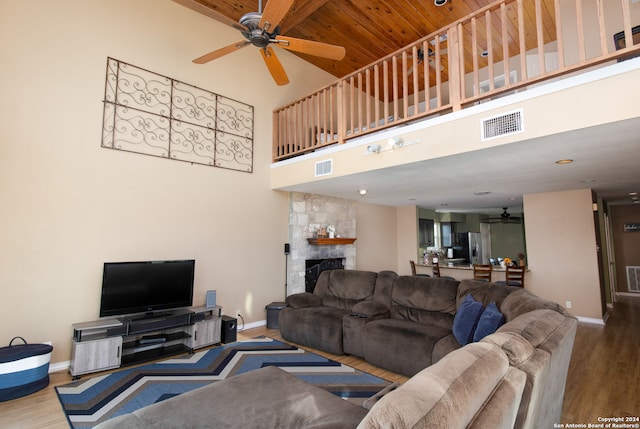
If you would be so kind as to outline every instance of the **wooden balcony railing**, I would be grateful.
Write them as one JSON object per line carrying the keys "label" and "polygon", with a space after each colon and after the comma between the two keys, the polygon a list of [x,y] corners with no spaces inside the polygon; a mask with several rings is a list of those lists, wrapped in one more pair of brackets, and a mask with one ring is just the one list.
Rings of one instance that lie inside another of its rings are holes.
{"label": "wooden balcony railing", "polygon": [[590,67],[640,54],[640,27],[632,27],[632,18],[640,22],[638,6],[631,5],[631,0],[499,0],[414,43],[315,92],[274,111],[273,162],[336,144],[341,144],[352,138],[430,116],[458,110],[483,100]]}

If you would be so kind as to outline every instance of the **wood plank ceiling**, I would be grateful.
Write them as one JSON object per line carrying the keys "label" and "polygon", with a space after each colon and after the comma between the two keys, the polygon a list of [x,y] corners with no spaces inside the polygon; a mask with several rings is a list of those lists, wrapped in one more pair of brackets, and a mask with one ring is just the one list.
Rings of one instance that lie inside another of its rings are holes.
{"label": "wood plank ceiling", "polygon": [[[337,77],[343,77],[428,35],[493,3],[493,0],[447,0],[443,6],[436,6],[433,0],[417,1],[410,0],[296,0],[281,23],[281,35],[312,40],[345,47],[347,55],[341,62],[303,54],[294,53],[309,62]],[[228,25],[235,25],[245,13],[258,11],[258,0],[173,0],[178,3],[198,11]],[[525,35],[527,48],[536,46],[536,32],[535,27],[536,13],[533,0],[524,0],[524,20],[530,22]],[[555,38],[552,0],[541,0],[541,10],[543,25],[545,43]],[[516,51],[518,42],[517,27],[518,17],[513,3],[508,9],[509,51]],[[493,20],[492,39],[500,39],[501,23]],[[211,50],[218,49],[222,45],[211,40]],[[470,62],[470,56],[465,55],[465,61]],[[464,67],[470,69],[471,63]],[[244,40],[240,34],[238,40]]]}

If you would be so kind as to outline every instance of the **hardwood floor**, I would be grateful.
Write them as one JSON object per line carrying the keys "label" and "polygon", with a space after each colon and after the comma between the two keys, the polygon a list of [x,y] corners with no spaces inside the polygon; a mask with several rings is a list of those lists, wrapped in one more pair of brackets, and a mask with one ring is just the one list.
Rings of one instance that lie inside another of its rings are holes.
{"label": "hardwood floor", "polygon": [[[640,416],[640,298],[622,297],[615,306],[605,326],[579,323],[567,381],[561,423],[576,423],[581,424],[598,423],[598,417],[617,417]],[[0,403],[0,428],[59,428],[69,428],[53,387],[71,382],[71,376],[67,372],[52,373],[49,387],[27,397]],[[337,356],[313,350],[311,351],[391,381],[402,382],[408,378],[373,366],[356,357],[348,356]],[[237,333],[240,340],[262,335],[281,340],[279,331],[261,327]]]}

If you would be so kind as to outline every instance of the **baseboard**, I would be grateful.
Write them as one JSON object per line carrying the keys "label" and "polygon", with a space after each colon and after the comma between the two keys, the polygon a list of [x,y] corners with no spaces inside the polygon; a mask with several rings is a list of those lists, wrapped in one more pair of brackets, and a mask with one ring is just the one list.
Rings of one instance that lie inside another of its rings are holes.
{"label": "baseboard", "polygon": [[[58,362],[50,364],[49,369],[49,373],[59,372],[68,370],[70,366],[70,361],[64,361],[62,362]],[[263,326],[266,326],[267,322],[266,319],[257,321],[245,324],[242,327],[238,326],[238,331],[242,331]]]}
{"label": "baseboard", "polygon": [[586,317],[576,316],[579,322],[591,324],[601,325],[605,325],[605,323],[603,319],[591,318]]}
{"label": "baseboard", "polygon": [[640,298],[640,293],[628,292],[616,292],[616,296],[622,296],[627,297]]}
{"label": "baseboard", "polygon": [[262,320],[245,324],[241,326],[238,326],[238,331],[242,331],[246,330],[263,326],[266,326],[267,322],[266,319]]}
{"label": "baseboard", "polygon": [[49,369],[49,373],[59,372],[68,370],[70,366],[70,361],[62,361],[64,362],[59,362],[50,364]]}

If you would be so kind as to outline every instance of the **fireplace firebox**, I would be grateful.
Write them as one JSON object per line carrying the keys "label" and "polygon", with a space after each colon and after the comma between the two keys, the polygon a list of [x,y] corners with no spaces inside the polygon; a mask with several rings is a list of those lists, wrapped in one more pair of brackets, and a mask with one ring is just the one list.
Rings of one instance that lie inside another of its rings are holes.
{"label": "fireplace firebox", "polygon": [[305,261],[305,291],[311,293],[314,291],[317,280],[321,272],[327,270],[340,269],[344,269],[344,258],[328,258],[324,259],[309,259]]}

